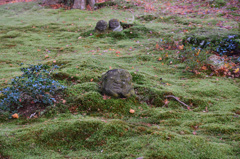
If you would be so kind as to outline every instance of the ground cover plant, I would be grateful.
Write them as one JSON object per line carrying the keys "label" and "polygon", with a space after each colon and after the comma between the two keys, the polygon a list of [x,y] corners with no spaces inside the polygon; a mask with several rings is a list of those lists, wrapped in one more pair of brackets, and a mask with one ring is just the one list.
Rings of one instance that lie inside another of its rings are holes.
{"label": "ground cover plant", "polygon": [[[191,1],[151,1],[127,0],[117,1],[111,6],[103,6],[99,9],[94,11],[80,10],[67,10],[63,8],[55,9],[39,5],[38,2],[18,3],[0,5],[0,90],[11,87],[11,80],[22,76],[20,63],[29,64],[33,66],[46,66],[59,65],[58,69],[49,75],[58,84],[67,88],[62,96],[55,102],[45,105],[44,109],[40,109],[25,115],[18,111],[0,110],[0,158],[145,158],[240,158],[240,152],[240,104],[239,61],[239,9],[239,1]],[[126,99],[109,97],[99,92],[99,80],[104,72],[115,68],[126,69],[131,73],[136,96]],[[98,20],[109,20],[114,18],[119,19],[122,24],[128,24],[123,32],[98,35],[93,31]],[[215,54],[224,61],[219,70],[209,62],[208,58]],[[197,43],[187,42],[189,37],[196,39]],[[207,47],[197,47],[205,40]],[[0,100],[4,101],[5,95],[0,93]],[[230,41],[229,37],[234,35],[234,40]],[[224,52],[217,52],[221,47]]]}

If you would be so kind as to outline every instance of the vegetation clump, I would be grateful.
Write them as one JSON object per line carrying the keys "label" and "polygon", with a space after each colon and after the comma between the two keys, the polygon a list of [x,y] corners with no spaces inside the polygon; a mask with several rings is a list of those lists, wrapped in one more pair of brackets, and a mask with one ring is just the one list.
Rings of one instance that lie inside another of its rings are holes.
{"label": "vegetation clump", "polygon": [[62,85],[58,82],[52,79],[51,80],[50,74],[59,66],[55,65],[51,70],[49,66],[40,64],[42,65],[29,65],[29,67],[22,67],[21,70],[23,74],[12,79],[9,87],[5,88],[0,91],[1,95],[0,110],[5,111],[11,112],[15,112],[19,110],[20,108],[27,107],[31,105],[45,106],[53,104],[56,100],[57,96],[60,92],[61,91],[65,89],[66,87]]}

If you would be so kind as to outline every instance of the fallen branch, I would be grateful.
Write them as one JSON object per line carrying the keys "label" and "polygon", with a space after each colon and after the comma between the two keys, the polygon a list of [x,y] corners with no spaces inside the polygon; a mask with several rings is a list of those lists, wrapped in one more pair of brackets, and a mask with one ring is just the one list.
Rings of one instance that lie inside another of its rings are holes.
{"label": "fallen branch", "polygon": [[35,113],[31,114],[29,118],[30,119],[36,115],[36,111]]}
{"label": "fallen branch", "polygon": [[168,95],[164,97],[167,98],[173,98],[183,105],[187,107],[187,109],[190,109],[190,106],[179,100],[179,98],[172,95]]}

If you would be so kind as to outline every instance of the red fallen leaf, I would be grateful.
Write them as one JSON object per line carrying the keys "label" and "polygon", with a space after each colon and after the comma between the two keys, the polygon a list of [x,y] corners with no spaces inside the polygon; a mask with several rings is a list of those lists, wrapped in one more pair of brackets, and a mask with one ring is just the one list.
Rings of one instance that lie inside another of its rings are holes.
{"label": "red fallen leaf", "polygon": [[168,105],[169,102],[168,99],[165,99],[164,102],[165,105]]}
{"label": "red fallen leaf", "polygon": [[158,43],[157,43],[155,47],[156,47],[157,51],[160,47]]}
{"label": "red fallen leaf", "polygon": [[112,98],[104,94],[103,96],[103,100],[111,99]]}
{"label": "red fallen leaf", "polygon": [[200,68],[203,70],[207,70],[207,67],[205,65]]}
{"label": "red fallen leaf", "polygon": [[20,102],[23,100],[19,99],[19,103]]}

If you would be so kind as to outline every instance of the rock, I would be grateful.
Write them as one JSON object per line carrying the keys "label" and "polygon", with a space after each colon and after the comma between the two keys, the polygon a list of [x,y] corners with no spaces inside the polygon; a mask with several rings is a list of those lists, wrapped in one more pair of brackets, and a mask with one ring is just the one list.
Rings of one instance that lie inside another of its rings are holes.
{"label": "rock", "polygon": [[112,69],[114,70],[110,70],[103,75],[102,74],[101,83],[101,87],[100,85],[101,91],[102,93],[110,96],[122,98],[126,98],[131,96],[135,94],[132,83],[132,78],[131,74],[127,71],[123,69]]}
{"label": "rock", "polygon": [[106,21],[102,20],[101,20],[97,22],[95,29],[96,31],[103,32],[107,30],[108,25]]}
{"label": "rock", "polygon": [[213,70],[218,70],[224,67],[224,58],[223,60],[220,56],[214,55],[212,55],[208,58],[207,63],[207,64],[211,65]]}
{"label": "rock", "polygon": [[123,30],[122,26],[120,24],[119,20],[115,19],[111,19],[109,22],[109,29],[113,31],[118,31],[119,32]]}

